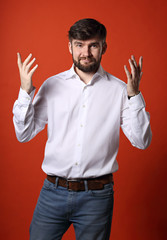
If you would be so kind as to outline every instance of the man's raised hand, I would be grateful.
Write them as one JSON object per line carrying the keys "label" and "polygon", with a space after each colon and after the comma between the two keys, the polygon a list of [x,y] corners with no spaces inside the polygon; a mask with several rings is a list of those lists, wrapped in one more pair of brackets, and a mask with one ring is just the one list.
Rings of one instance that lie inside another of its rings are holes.
{"label": "man's raised hand", "polygon": [[127,90],[128,96],[132,96],[136,95],[140,92],[139,89],[139,85],[143,72],[142,74],[142,69],[143,57],[140,57],[139,60],[139,64],[138,66],[134,56],[132,55],[130,60],[129,58],[129,62],[131,70],[131,75],[129,71],[129,69],[128,71],[126,64],[124,67],[125,72],[127,76]]}
{"label": "man's raised hand", "polygon": [[30,62],[30,60],[32,56],[32,54],[29,54],[29,55],[25,60],[22,64],[22,62],[21,58],[20,53],[17,53],[17,61],[20,74],[21,84],[21,88],[27,92],[29,94],[32,90],[33,89],[32,78],[33,73],[34,73],[38,66],[37,64],[30,70],[31,67],[35,61],[35,58],[33,58]]}

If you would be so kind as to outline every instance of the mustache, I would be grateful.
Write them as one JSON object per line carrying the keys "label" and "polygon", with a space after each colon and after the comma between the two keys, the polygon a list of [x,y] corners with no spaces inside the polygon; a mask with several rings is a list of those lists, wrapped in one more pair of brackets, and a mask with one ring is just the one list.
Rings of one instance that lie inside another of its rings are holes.
{"label": "mustache", "polygon": [[96,61],[95,58],[91,57],[81,57],[77,60],[81,61],[79,60],[91,60]]}

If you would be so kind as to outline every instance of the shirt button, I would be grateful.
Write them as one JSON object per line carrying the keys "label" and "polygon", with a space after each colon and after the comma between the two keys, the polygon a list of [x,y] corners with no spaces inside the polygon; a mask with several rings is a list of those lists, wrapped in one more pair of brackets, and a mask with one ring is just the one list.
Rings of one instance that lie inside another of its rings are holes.
{"label": "shirt button", "polygon": [[79,147],[82,145],[78,144],[78,148]]}
{"label": "shirt button", "polygon": [[84,108],[87,106],[83,105],[83,109]]}
{"label": "shirt button", "polygon": [[82,123],[80,126],[81,127],[83,127]]}
{"label": "shirt button", "polygon": [[76,161],[75,165],[77,166],[78,164]]}

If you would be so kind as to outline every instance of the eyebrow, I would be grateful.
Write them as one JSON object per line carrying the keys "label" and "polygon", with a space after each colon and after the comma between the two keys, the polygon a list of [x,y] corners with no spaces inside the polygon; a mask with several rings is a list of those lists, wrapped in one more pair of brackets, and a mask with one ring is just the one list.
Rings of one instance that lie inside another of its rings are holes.
{"label": "eyebrow", "polygon": [[[96,44],[96,45],[100,45],[101,44],[97,41],[93,42],[92,42],[88,45],[90,46]],[[83,42],[85,41],[74,41],[74,45],[81,44],[85,43]]]}
{"label": "eyebrow", "polygon": [[83,44],[83,42],[78,41],[74,41],[75,46],[77,44]]}
{"label": "eyebrow", "polygon": [[97,41],[95,42],[90,43],[90,45],[99,45],[101,44]]}

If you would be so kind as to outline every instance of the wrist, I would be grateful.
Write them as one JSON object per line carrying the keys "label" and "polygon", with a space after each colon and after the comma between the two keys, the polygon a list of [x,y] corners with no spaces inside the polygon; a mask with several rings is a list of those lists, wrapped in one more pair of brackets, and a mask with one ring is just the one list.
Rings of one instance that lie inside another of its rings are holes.
{"label": "wrist", "polygon": [[21,86],[21,88],[29,94],[34,90],[34,86],[32,86],[29,88],[25,88]]}
{"label": "wrist", "polygon": [[128,94],[128,99],[130,99],[130,98],[135,96],[139,94],[141,92],[139,91],[133,94]]}

